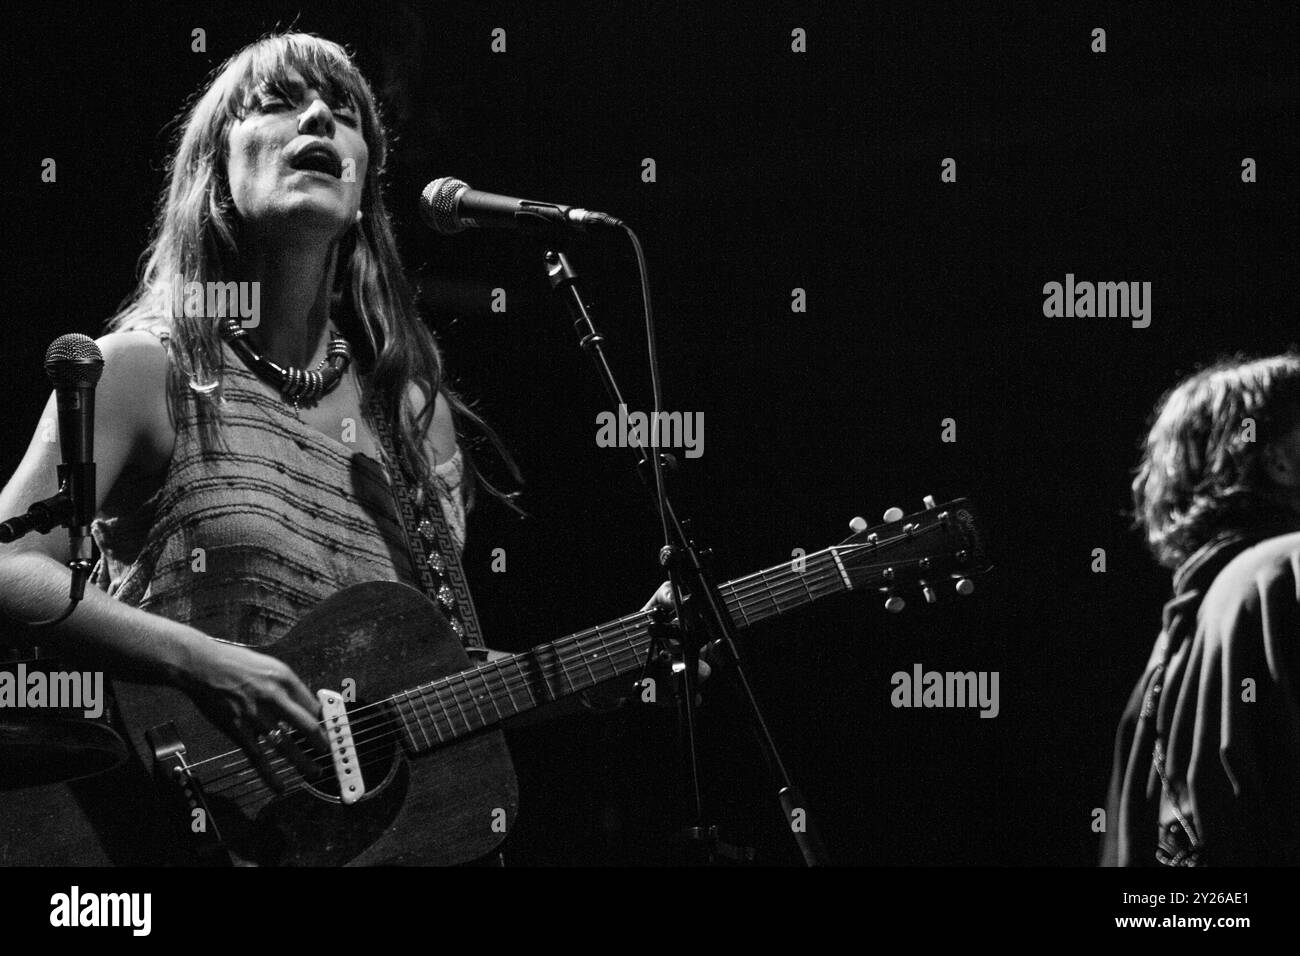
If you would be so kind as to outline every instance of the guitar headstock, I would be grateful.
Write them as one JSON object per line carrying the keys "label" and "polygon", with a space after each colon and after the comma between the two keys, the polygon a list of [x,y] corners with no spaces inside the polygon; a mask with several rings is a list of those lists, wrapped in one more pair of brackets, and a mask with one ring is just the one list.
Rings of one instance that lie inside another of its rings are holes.
{"label": "guitar headstock", "polygon": [[885,512],[883,523],[870,528],[862,518],[854,518],[849,524],[855,533],[831,550],[855,591],[875,587],[886,595],[885,608],[893,612],[904,610],[907,592],[911,592],[931,603],[938,601],[941,585],[948,584],[958,595],[967,596],[975,590],[972,576],[991,569],[977,517],[968,499],[962,498],[936,505],[931,497],[926,496],[925,509],[906,516],[897,507]]}

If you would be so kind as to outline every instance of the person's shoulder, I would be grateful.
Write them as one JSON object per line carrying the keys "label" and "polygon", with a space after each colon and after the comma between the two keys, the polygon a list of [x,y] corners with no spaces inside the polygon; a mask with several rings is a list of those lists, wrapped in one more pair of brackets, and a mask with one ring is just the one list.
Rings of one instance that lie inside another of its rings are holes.
{"label": "person's shoulder", "polygon": [[1275,599],[1288,600],[1293,604],[1300,604],[1297,598],[1297,586],[1300,582],[1300,530],[1266,539],[1245,549],[1231,560],[1216,577],[1206,594],[1202,612],[1214,615],[1234,615],[1245,609],[1257,609],[1263,602]]}
{"label": "person's shoulder", "polygon": [[95,340],[104,358],[104,371],[97,388],[97,406],[104,411],[104,418],[112,417],[132,428],[144,442],[144,450],[152,466],[169,458],[175,438],[175,430],[167,400],[169,365],[164,332],[137,329],[110,332]]}
{"label": "person's shoulder", "polygon": [[166,332],[139,329],[108,332],[95,340],[105,358],[105,373],[123,377],[134,372],[165,371],[168,353],[164,340]]}
{"label": "person's shoulder", "polygon": [[168,373],[168,351],[166,345],[156,332],[145,330],[123,330],[108,333],[95,340],[104,358],[104,371],[96,391],[107,401],[117,401],[131,404],[134,412],[152,411],[156,404],[145,399],[165,398]]}
{"label": "person's shoulder", "polygon": [[1270,576],[1295,574],[1297,562],[1300,558],[1300,530],[1265,539],[1247,548],[1226,566],[1220,576],[1231,575],[1238,578],[1258,579],[1261,575]]}

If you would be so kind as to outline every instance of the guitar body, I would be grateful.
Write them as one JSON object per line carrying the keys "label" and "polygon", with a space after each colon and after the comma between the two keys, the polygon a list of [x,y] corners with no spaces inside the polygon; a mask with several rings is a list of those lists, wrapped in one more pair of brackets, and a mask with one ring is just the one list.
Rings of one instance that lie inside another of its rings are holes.
{"label": "guitar body", "polygon": [[411,686],[463,671],[472,666],[463,647],[434,604],[418,590],[391,581],[351,586],[323,602],[276,643],[256,649],[286,662],[310,690],[355,691],[355,701],[347,704],[367,793],[356,803],[344,806],[328,765],[323,779],[309,783],[296,775],[284,794],[277,797],[247,765],[237,745],[207,720],[184,693],[168,687],[117,684],[117,701],[133,747],[147,766],[154,766],[159,735],[151,732],[171,722],[183,745],[185,765],[203,767],[198,815],[186,795],[177,792],[178,859],[226,855],[235,865],[452,865],[485,856],[500,844],[518,809],[517,780],[501,731],[485,730],[412,758],[402,739],[401,722],[388,704],[376,704]]}
{"label": "guitar body", "polygon": [[[494,851],[514,822],[519,800],[513,766],[497,723],[644,667],[654,639],[657,611],[646,609],[475,668],[434,604],[415,588],[386,581],[349,587],[320,604],[278,642],[257,649],[282,659],[311,690],[328,692],[324,710],[337,758],[310,753],[327,772],[308,781],[277,755],[272,770],[287,787],[279,796],[270,789],[235,743],[213,727],[185,694],[170,688],[117,684],[118,718],[139,761],[72,784],[16,792],[34,795],[21,820],[9,828],[0,804],[0,862],[116,862],[162,841],[174,861],[272,865],[444,865],[471,861]],[[925,510],[857,531],[842,543],[728,582],[718,589],[737,629],[845,591],[887,594],[891,611],[902,609],[904,594],[924,607],[950,592],[965,597],[974,591],[973,577],[991,568],[974,513],[966,498],[937,504],[927,497]],[[118,822],[153,822],[157,802],[140,765],[153,769],[174,808],[162,814],[174,822],[175,842],[136,830],[110,844],[112,826],[100,826],[107,812]],[[70,799],[98,812],[92,838],[69,826],[80,819]],[[332,709],[338,705],[346,714],[346,728]]]}

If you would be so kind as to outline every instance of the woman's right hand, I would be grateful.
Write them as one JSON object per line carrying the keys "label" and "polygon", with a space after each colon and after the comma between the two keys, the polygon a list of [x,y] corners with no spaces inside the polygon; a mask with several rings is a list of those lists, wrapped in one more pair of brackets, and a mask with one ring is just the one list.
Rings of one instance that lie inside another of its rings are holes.
{"label": "woman's right hand", "polygon": [[[284,781],[271,766],[267,754],[273,750],[291,762],[308,779],[317,779],[328,764],[329,743],[321,724],[320,703],[285,663],[241,645],[222,641],[203,635],[189,650],[177,683],[189,694],[203,714],[241,746],[261,775],[278,792],[284,789]],[[300,745],[300,741],[319,751],[315,759]]]}

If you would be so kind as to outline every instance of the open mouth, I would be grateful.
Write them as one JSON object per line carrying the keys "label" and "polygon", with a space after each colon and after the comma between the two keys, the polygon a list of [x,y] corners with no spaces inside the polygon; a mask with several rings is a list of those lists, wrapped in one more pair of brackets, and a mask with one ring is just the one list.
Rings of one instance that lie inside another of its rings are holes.
{"label": "open mouth", "polygon": [[341,177],[342,168],[341,161],[336,151],[329,147],[322,144],[312,144],[300,150],[290,159],[289,164],[295,170],[309,170],[327,174],[337,179]]}

